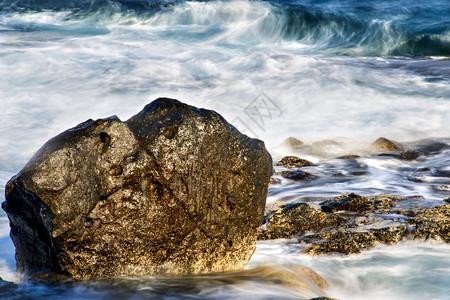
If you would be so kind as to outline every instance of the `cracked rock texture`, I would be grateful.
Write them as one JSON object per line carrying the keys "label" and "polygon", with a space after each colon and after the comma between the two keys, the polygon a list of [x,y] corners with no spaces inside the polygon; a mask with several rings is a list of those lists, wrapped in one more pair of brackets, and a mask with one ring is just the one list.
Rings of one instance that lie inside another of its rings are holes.
{"label": "cracked rock texture", "polygon": [[6,200],[2,205],[10,220],[12,239],[16,247],[17,270],[33,276],[44,273],[60,273],[79,279],[115,276],[132,276],[152,274],[193,274],[228,271],[242,269],[253,253],[256,245],[256,231],[263,217],[268,184],[273,171],[271,158],[262,141],[250,138],[240,133],[216,112],[193,107],[172,99],[160,98],[147,105],[141,112],[124,122],[115,117],[97,120],[89,120],[49,140],[19,173],[9,181],[6,187]]}

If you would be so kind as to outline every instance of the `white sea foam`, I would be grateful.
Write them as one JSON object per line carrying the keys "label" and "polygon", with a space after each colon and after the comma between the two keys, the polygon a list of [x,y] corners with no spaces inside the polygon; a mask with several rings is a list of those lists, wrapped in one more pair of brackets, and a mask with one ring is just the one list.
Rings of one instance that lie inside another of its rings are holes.
{"label": "white sea foam", "polygon": [[332,255],[328,256],[313,256],[298,254],[302,246],[292,240],[281,240],[277,242],[271,241],[259,242],[257,249],[251,261],[250,266],[269,262],[282,264],[287,263],[296,263],[313,269],[328,281],[330,286],[326,293],[332,297],[349,300],[360,299],[445,299],[450,291],[450,274],[447,266],[450,266],[449,245],[438,242],[416,242],[408,241],[395,246],[379,246],[359,254],[347,256]]}

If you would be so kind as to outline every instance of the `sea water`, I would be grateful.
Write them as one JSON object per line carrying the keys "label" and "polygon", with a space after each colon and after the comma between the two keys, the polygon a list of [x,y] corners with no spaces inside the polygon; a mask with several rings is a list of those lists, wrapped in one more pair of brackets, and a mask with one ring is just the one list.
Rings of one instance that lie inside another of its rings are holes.
{"label": "sea water", "polygon": [[[355,152],[380,136],[406,142],[430,137],[449,144],[450,104],[450,2],[445,0],[414,1],[346,0],[201,1],[107,0],[2,0],[0,4],[0,200],[4,201],[4,185],[49,138],[85,120],[117,115],[124,121],[158,96],[172,97],[193,105],[216,110],[246,134],[262,139],[271,150],[289,135],[308,143],[330,138],[347,145],[344,152]],[[276,257],[280,264],[291,263],[309,266],[330,282],[329,295],[343,299],[446,299],[450,293],[450,246],[440,243],[408,243],[397,246],[381,247],[348,257],[308,257],[296,254],[302,245],[289,241],[260,242],[249,267],[264,264]],[[321,176],[320,182],[307,184],[286,184],[270,187],[268,200],[307,199],[312,206],[317,205],[314,198],[336,196],[345,191],[366,195],[383,193],[421,196],[417,201],[425,207],[437,205],[450,195],[449,163],[450,153],[445,151],[415,162],[402,162],[394,159],[364,158],[355,163],[334,160],[333,155],[341,154],[342,149],[330,149],[329,153],[313,153],[307,158],[319,163],[309,169]],[[193,295],[180,292],[156,295],[170,299],[187,297],[227,299],[238,298],[262,299],[299,298],[286,289],[249,281],[245,284],[207,287]],[[63,288],[24,284],[22,296],[63,298],[106,297],[124,290],[86,287]],[[15,272],[14,247],[8,236],[9,224],[3,210],[0,214],[0,276],[6,280],[19,281]],[[352,175],[356,170],[360,175],[338,180],[329,174],[336,172]],[[126,295],[139,295],[139,288],[150,289],[161,282],[142,286]],[[273,149],[272,154],[276,160],[286,153]],[[178,285],[164,281],[168,291]],[[429,172],[417,173],[422,168],[430,168]]]}

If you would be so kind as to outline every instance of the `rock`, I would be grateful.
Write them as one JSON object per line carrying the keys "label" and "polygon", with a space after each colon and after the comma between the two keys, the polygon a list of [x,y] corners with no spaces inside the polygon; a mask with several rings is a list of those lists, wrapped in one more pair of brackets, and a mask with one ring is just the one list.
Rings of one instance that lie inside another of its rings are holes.
{"label": "rock", "polygon": [[400,158],[406,160],[414,160],[420,157],[420,153],[417,151],[411,150],[408,150],[400,152]]}
{"label": "rock", "polygon": [[440,238],[444,241],[448,243],[450,242],[450,204],[445,204],[447,205],[442,205],[425,210],[424,210],[416,215],[415,218],[410,220],[409,223],[415,226],[414,238],[421,239],[435,239]]}
{"label": "rock", "polygon": [[21,171],[9,181],[6,187],[6,200],[2,205],[10,220],[12,239],[16,247],[17,270],[27,274],[52,273],[65,274],[77,279],[117,276],[135,276],[151,274],[192,274],[229,271],[242,269],[253,253],[256,245],[256,231],[262,220],[269,181],[273,171],[272,161],[262,142],[243,135],[215,112],[190,106],[173,99],[160,98],[145,107],[141,112],[124,122],[115,117],[85,122],[60,134],[47,142]]}
{"label": "rock", "polygon": [[293,137],[289,137],[285,139],[278,147],[286,147],[293,148],[291,147],[301,146],[305,144],[301,141]]}
{"label": "rock", "polygon": [[301,239],[312,244],[304,248],[301,253],[313,254],[313,255],[334,253],[347,254],[357,253],[372,247],[377,243],[388,244],[392,245],[401,241],[406,234],[407,225],[405,219],[398,219],[394,220],[381,217],[374,213],[370,213],[363,215],[354,215],[356,214],[341,215],[345,221],[336,224],[332,227],[326,227],[315,233],[312,237]]}
{"label": "rock", "polygon": [[279,175],[287,179],[296,180],[294,181],[308,180],[315,179],[319,177],[315,175],[304,171],[298,170],[294,171],[281,171],[277,173]]}
{"label": "rock", "polygon": [[340,196],[334,198],[320,203],[322,211],[327,212],[347,211],[362,212],[373,210],[374,206],[368,198],[358,195],[354,193],[349,194],[344,194]]}
{"label": "rock", "polygon": [[410,150],[406,150],[404,151],[398,152],[394,152],[382,153],[378,154],[378,156],[385,157],[392,157],[397,159],[406,160],[413,160],[417,159],[421,155],[418,151]]}
{"label": "rock", "polygon": [[381,137],[371,144],[370,149],[370,150],[382,152],[385,151],[393,152],[402,150],[402,146],[396,142],[383,137]]}
{"label": "rock", "polygon": [[[315,209],[304,203],[296,203],[284,204],[280,202],[274,202],[267,205],[263,224],[258,231],[259,239],[297,238],[299,242],[308,244],[300,253],[317,255],[334,253],[347,254],[358,253],[365,249],[369,249],[378,243],[391,245],[399,243],[406,237],[425,239],[430,238],[439,238],[447,242],[450,238],[450,205],[443,205],[426,210],[416,205],[417,199],[424,199],[420,196],[410,196],[376,195],[365,197],[352,193],[347,193],[321,203],[323,209],[326,213]],[[400,207],[410,207],[406,209]]]}
{"label": "rock", "polygon": [[364,232],[344,231],[340,231],[326,236],[326,241],[306,247],[301,250],[301,253],[312,255],[326,254],[335,253],[339,253],[347,255],[350,254],[360,253],[362,250],[372,248],[375,244],[375,238],[371,235]]}
{"label": "rock", "polygon": [[279,162],[274,165],[276,166],[280,166],[288,168],[296,168],[306,166],[311,166],[314,164],[313,163],[307,160],[299,158],[295,156],[284,156]]}
{"label": "rock", "polygon": [[293,203],[286,205],[282,205],[272,210],[269,210],[264,219],[263,226],[267,228],[266,230],[260,230],[258,239],[266,239],[289,238],[296,235],[302,234],[308,231],[320,229],[328,223],[326,214],[309,206],[307,203]]}
{"label": "rock", "polygon": [[450,197],[446,197],[448,198],[444,198],[443,201],[449,203],[450,203]]}
{"label": "rock", "polygon": [[376,195],[367,197],[367,198],[374,206],[374,210],[379,211],[385,209],[389,209],[396,206],[398,204],[398,200],[399,201],[412,198],[416,196],[412,196],[406,197],[381,194],[380,195]]}
{"label": "rock", "polygon": [[281,182],[281,180],[275,177],[271,177],[269,183],[271,185],[280,184]]}

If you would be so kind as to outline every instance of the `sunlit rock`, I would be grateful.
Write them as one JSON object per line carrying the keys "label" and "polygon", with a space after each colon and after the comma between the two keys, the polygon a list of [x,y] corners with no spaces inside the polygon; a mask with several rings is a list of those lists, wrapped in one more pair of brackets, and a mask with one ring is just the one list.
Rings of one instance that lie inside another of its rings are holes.
{"label": "sunlit rock", "polygon": [[2,205],[10,220],[12,239],[16,247],[17,270],[32,275],[43,273],[60,273],[80,279],[99,277],[157,274],[192,274],[238,270],[243,268],[255,250],[256,242],[256,231],[262,220],[269,181],[273,171],[272,161],[262,141],[250,138],[240,133],[215,112],[190,106],[173,99],[160,98],[146,106],[141,112],[124,122],[115,117],[85,122],[60,134],[47,142],[21,171],[9,181],[6,187],[6,200]]}
{"label": "sunlit rock", "polygon": [[294,156],[284,156],[280,161],[275,164],[275,166],[280,166],[288,168],[296,168],[306,166],[311,166],[314,164],[313,163],[307,160]]}
{"label": "sunlit rock", "polygon": [[389,139],[382,137],[380,137],[370,145],[370,150],[377,151],[381,152],[386,151],[390,152],[395,151],[399,151],[403,149],[403,148],[399,143]]}

